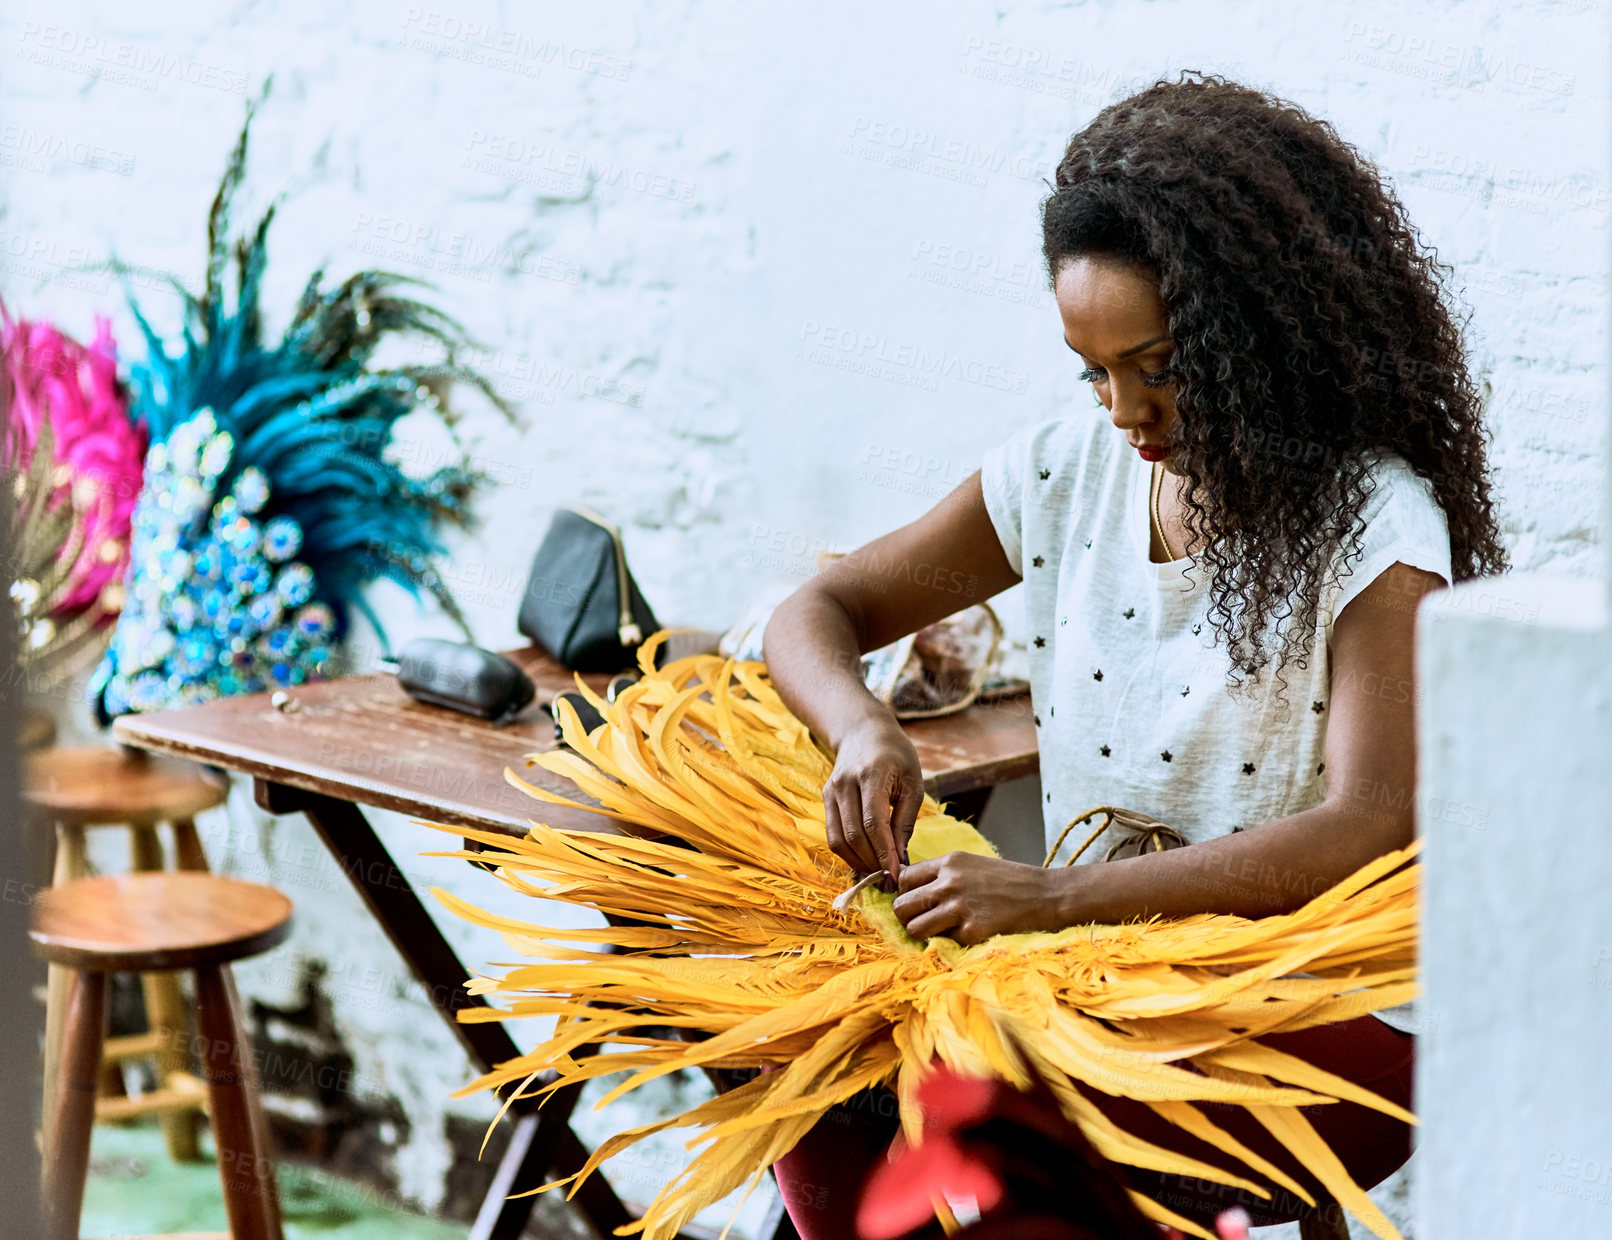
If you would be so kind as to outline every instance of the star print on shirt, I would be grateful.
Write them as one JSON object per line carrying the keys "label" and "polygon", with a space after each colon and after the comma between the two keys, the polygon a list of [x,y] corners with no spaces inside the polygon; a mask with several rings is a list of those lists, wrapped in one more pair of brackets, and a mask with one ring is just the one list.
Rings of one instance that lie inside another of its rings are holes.
{"label": "star print on shirt", "polygon": [[1094,681],[1101,682],[1103,679],[1103,673],[1101,669],[1094,669],[1093,676]]}
{"label": "star print on shirt", "polygon": [[1038,715],[1032,715],[1033,722],[1036,727],[1041,727],[1041,721]]}
{"label": "star print on shirt", "polygon": [[1084,545],[1086,549],[1090,549],[1092,545],[1092,539],[1086,540]]}
{"label": "star print on shirt", "polygon": [[1043,566],[1044,562],[1043,557],[1038,555],[1033,558],[1032,562],[1032,566],[1038,568]]}
{"label": "star print on shirt", "polygon": [[1036,648],[1043,648],[1045,645],[1045,641],[1044,637],[1038,636],[1034,640],[1034,644]]}
{"label": "star print on shirt", "polygon": [[1050,477],[1050,470],[1046,469],[1039,470],[1039,479],[1046,482]]}
{"label": "star print on shirt", "polygon": [[1123,617],[1128,619],[1134,618],[1135,610],[1134,608],[1129,608],[1122,613]]}
{"label": "star print on shirt", "polygon": [[1319,714],[1323,712],[1325,708],[1324,703],[1318,701],[1314,701],[1311,708],[1313,713]]}
{"label": "star print on shirt", "polygon": [[1160,755],[1162,760],[1166,762],[1171,762],[1173,756],[1169,750],[1164,750]]}
{"label": "star print on shirt", "polygon": [[1195,624],[1191,630],[1193,635],[1201,635],[1201,624]]}
{"label": "star print on shirt", "polygon": [[1184,697],[1189,695],[1190,691],[1190,686],[1183,686],[1180,691],[1180,696]]}
{"label": "star print on shirt", "polygon": [[1251,775],[1255,773],[1255,765],[1250,762],[1245,762],[1242,767],[1242,773],[1245,775]]}
{"label": "star print on shirt", "polygon": [[1100,753],[1104,758],[1111,756],[1111,750],[1109,746],[1105,744],[1100,749]]}

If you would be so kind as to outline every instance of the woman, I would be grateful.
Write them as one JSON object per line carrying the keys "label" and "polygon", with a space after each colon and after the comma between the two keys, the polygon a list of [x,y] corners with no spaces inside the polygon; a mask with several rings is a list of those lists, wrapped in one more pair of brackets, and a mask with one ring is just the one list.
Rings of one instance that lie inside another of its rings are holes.
{"label": "woman", "polygon": [[[1480,405],[1435,263],[1376,171],[1326,124],[1262,92],[1196,74],[1158,84],[1105,110],[1070,142],[1043,210],[1044,252],[1065,339],[1102,407],[1039,424],[988,453],[981,469],[927,514],[830,567],[782,605],[767,628],[765,656],[780,694],[837,756],[824,796],[831,847],[860,873],[884,869],[909,932],[973,943],[995,934],[1199,911],[1257,916],[1288,911],[1412,836],[1415,793],[1413,634],[1416,601],[1431,589],[1505,568],[1487,475]],[[903,850],[921,804],[920,763],[893,716],[863,688],[857,657],[955,611],[957,596],[875,568],[925,562],[977,577],[981,599],[1023,581],[1048,843],[1074,815],[1099,802],[1138,810],[1178,830],[1188,847],[1122,859],[1048,869],[959,853],[908,866]],[[1267,1040],[1408,1105],[1413,1041],[1401,1010]],[[827,1194],[825,1209],[802,1209],[792,1183],[851,1183],[846,1167],[879,1157],[892,1120],[822,1124],[776,1168],[803,1236],[848,1236],[853,1190]],[[1309,1114],[1360,1183],[1377,1183],[1409,1157],[1408,1129],[1370,1110],[1337,1102]],[[1259,1224],[1295,1218],[1304,1207],[1279,1190],[1271,1202],[1130,1170],[1131,1183],[1199,1221],[1240,1202]],[[1137,1133],[1210,1160],[1218,1155],[1122,1100],[1097,1097]],[[1215,1119],[1261,1152],[1292,1166],[1245,1113],[1221,1107]]]}

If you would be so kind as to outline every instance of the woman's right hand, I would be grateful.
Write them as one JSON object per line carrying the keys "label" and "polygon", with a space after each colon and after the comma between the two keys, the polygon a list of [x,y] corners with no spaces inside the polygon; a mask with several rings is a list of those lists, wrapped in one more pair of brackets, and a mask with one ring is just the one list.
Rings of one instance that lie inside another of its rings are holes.
{"label": "woman's right hand", "polygon": [[[905,849],[922,805],[922,773],[916,753],[889,710],[871,695],[864,681],[862,656],[1017,584],[1021,579],[1003,549],[976,470],[926,515],[830,564],[777,607],[765,628],[764,655],[771,682],[788,709],[837,755],[833,772],[823,791],[828,842],[833,852],[862,876],[880,872],[898,883]],[[933,575],[911,571],[916,564],[947,566]]]}
{"label": "woman's right hand", "polygon": [[859,876],[885,869],[893,883],[899,882],[901,866],[905,864],[907,844],[923,802],[922,773],[916,750],[892,715],[881,709],[842,737],[832,775],[823,790],[828,844]]}

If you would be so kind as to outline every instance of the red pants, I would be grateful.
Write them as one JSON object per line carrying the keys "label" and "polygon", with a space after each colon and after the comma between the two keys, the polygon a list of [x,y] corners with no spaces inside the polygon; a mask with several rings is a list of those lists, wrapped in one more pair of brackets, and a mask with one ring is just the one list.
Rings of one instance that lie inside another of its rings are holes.
{"label": "red pants", "polygon": [[[802,1240],[849,1240],[856,1235],[853,1218],[865,1179],[885,1153],[899,1126],[894,1094],[882,1089],[866,1091],[829,1111],[773,1169],[786,1207]],[[1414,1039],[1369,1016],[1350,1021],[1262,1039],[1262,1043],[1304,1059],[1407,1108],[1411,1107]],[[1406,1163],[1411,1151],[1411,1127],[1378,1111],[1347,1101],[1304,1108],[1304,1114],[1359,1184],[1369,1189]],[[1293,1221],[1310,1209],[1288,1190],[1272,1185],[1269,1201],[1213,1181],[1117,1167],[1130,1186],[1184,1216],[1210,1227],[1220,1211],[1242,1204],[1257,1226]],[[1083,1089],[1126,1132],[1261,1183],[1261,1177],[1236,1160],[1155,1115],[1145,1104]],[[1203,1104],[1202,1109],[1213,1121],[1323,1199],[1318,1182],[1242,1108],[1227,1104]]]}

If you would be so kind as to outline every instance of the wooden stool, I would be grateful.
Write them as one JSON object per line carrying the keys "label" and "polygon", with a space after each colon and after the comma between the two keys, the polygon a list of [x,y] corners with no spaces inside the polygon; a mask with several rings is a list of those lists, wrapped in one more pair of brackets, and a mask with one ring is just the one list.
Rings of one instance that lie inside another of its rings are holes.
{"label": "wooden stool", "polygon": [[80,879],[46,891],[36,900],[30,936],[38,955],[70,972],[61,1060],[50,1108],[56,1113],[45,1153],[45,1194],[49,1240],[76,1240],[88,1167],[107,1014],[108,973],[193,970],[196,986],[201,1068],[207,1083],[218,1164],[232,1240],[282,1240],[278,1196],[249,1038],[242,1029],[229,962],[268,951],[288,937],[292,912],[289,898],[267,886],[196,872],[167,872]]}
{"label": "wooden stool", "polygon": [[[207,871],[207,862],[193,821],[196,814],[224,802],[229,785],[197,765],[112,745],[47,749],[26,756],[25,796],[38,817],[54,822],[57,845],[52,882],[59,885],[85,876],[86,828],[117,825],[131,831],[131,865],[135,871],[159,871],[165,868],[158,824],[172,824],[176,869]],[[189,1072],[187,1010],[177,979],[170,973],[141,978],[150,1030],[143,1035],[110,1039],[104,1051],[108,1064],[148,1055],[156,1060],[157,1090],[139,1098],[105,1097],[96,1112],[105,1121],[152,1113],[160,1115],[169,1156],[180,1161],[198,1160],[197,1125],[207,1092]],[[44,1141],[50,1141],[51,1109],[69,977],[67,970],[52,965],[47,996],[44,1075],[46,1105],[43,1114]]]}

